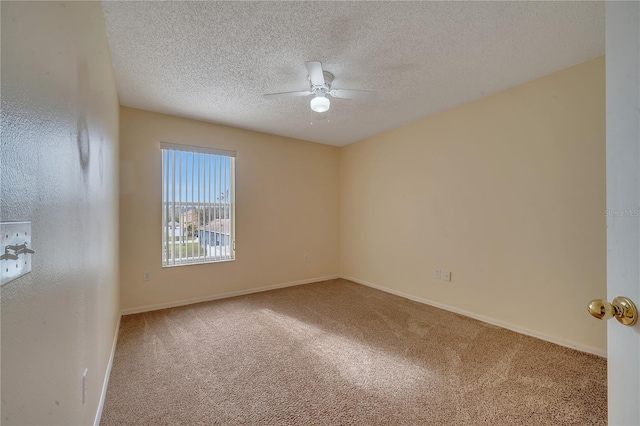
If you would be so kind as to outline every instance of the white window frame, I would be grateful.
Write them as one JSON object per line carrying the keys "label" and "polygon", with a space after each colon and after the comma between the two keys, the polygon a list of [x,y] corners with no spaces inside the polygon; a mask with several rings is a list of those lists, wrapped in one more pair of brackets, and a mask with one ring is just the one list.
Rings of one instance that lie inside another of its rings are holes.
{"label": "white window frame", "polygon": [[[232,151],[171,143],[160,142],[162,165],[162,266],[167,267],[235,261],[235,164],[236,152]],[[190,236],[185,234],[191,224]]]}

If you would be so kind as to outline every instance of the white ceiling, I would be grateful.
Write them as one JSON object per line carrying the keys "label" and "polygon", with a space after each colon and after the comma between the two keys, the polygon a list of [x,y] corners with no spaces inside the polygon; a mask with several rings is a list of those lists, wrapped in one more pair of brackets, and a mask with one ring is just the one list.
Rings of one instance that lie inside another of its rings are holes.
{"label": "white ceiling", "polygon": [[[342,146],[604,54],[604,2],[290,2],[123,2],[102,2],[121,105],[338,146]],[[304,61],[320,60],[325,70],[334,74],[333,88],[378,90],[378,98],[373,101],[332,99],[330,122],[311,125],[310,97],[264,100],[262,94],[309,89]]]}

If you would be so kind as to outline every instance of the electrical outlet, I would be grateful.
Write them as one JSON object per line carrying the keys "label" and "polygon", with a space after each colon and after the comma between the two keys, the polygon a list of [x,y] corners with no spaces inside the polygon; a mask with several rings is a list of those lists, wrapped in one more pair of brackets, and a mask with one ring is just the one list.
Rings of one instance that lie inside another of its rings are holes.
{"label": "electrical outlet", "polygon": [[88,381],[87,383],[88,375],[88,368],[85,368],[83,373],[82,376],[82,404],[84,404],[86,400],[86,396],[88,391]]}
{"label": "electrical outlet", "polygon": [[444,277],[445,281],[446,281],[450,282],[451,280],[451,272],[447,271],[444,273]]}
{"label": "electrical outlet", "polygon": [[308,254],[304,254],[304,258],[303,256],[304,262],[308,262],[310,259],[310,255]]}
{"label": "electrical outlet", "polygon": [[143,281],[150,281],[151,279],[151,275],[150,271],[144,271],[143,274]]}
{"label": "electrical outlet", "polygon": [[440,269],[436,269],[435,272],[435,278],[437,279],[441,279],[441,271]]}

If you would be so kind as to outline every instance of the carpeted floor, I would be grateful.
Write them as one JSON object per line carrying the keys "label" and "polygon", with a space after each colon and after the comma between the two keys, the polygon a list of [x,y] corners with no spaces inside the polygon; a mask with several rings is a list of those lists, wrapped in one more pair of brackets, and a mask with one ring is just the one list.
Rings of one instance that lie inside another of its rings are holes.
{"label": "carpeted floor", "polygon": [[605,425],[607,417],[606,359],[575,351],[340,279],[123,317],[101,425],[207,424],[211,425]]}

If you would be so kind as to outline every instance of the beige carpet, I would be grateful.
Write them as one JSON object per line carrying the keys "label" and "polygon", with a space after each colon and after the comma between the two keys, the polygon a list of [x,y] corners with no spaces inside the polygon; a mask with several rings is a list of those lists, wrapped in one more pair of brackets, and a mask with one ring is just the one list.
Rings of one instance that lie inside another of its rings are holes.
{"label": "beige carpet", "polygon": [[102,418],[102,425],[159,425],[163,424],[256,425],[605,425],[607,415],[606,360],[539,340],[343,280],[333,280],[245,296],[123,317]]}

